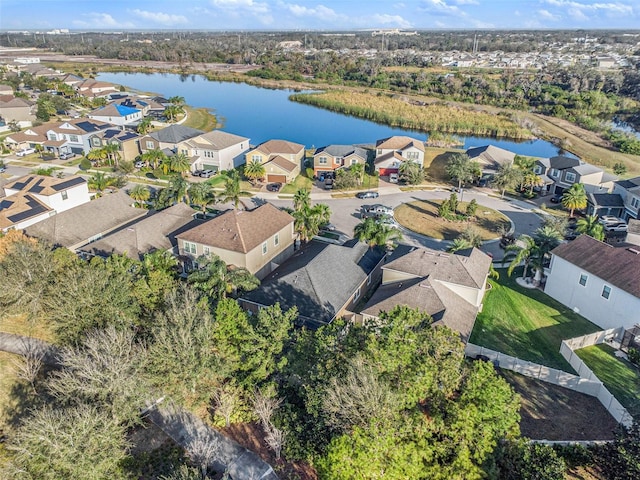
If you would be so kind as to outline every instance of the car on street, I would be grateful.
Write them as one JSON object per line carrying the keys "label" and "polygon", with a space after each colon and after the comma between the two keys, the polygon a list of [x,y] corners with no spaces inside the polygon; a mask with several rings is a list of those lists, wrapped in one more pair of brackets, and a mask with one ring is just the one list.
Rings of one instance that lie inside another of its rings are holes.
{"label": "car on street", "polygon": [[357,198],[362,199],[373,198],[377,198],[379,195],[379,193],[374,191],[366,191],[362,192],[358,192],[356,195]]}
{"label": "car on street", "polygon": [[21,157],[29,155],[35,153],[35,149],[31,148],[27,148],[29,149],[24,149],[17,152],[16,151],[16,156]]}
{"label": "car on street", "polygon": [[362,213],[368,216],[385,215],[393,216],[393,208],[382,205],[369,205],[367,206],[362,206]]}
{"label": "car on street", "polygon": [[282,183],[278,182],[273,183],[267,184],[266,189],[269,191],[273,192],[277,192],[281,189],[282,185]]}
{"label": "car on street", "polygon": [[391,215],[382,215],[378,217],[377,218],[377,222],[382,225],[389,227],[389,228],[398,229],[400,228],[400,226]]}

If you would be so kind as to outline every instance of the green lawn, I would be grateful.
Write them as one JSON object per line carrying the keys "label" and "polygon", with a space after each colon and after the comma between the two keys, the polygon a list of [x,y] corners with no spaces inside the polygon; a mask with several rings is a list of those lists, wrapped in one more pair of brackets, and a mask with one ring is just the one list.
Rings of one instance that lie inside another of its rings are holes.
{"label": "green lawn", "polygon": [[305,175],[301,174],[295,178],[294,182],[284,185],[280,191],[280,193],[287,194],[294,194],[300,189],[311,190],[312,186],[312,180]]}
{"label": "green lawn", "polygon": [[537,289],[526,289],[517,285],[515,279],[523,271],[517,268],[509,278],[505,269],[499,269],[500,280],[490,280],[492,287],[485,295],[483,310],[478,316],[469,342],[526,360],[570,372],[574,371],[559,353],[561,340],[580,336],[600,330],[598,327]]}
{"label": "green lawn", "polygon": [[640,372],[630,363],[614,355],[615,350],[608,345],[602,344],[576,350],[576,353],[604,384],[607,388],[616,398],[629,412],[635,418],[640,418]]}

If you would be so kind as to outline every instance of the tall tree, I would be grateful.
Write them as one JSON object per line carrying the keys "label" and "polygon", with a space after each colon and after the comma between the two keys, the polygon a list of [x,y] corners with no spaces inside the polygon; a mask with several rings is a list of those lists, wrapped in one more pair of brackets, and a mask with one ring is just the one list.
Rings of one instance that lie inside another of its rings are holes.
{"label": "tall tree", "polygon": [[222,197],[221,201],[224,203],[228,202],[232,202],[237,209],[240,203],[246,208],[244,204],[241,199],[241,196],[246,193],[241,190],[239,173],[235,170],[231,170],[227,175],[227,178],[225,182],[225,188],[222,193]]}
{"label": "tall tree", "polygon": [[540,252],[538,246],[533,238],[528,235],[521,235],[516,242],[512,245],[507,246],[504,262],[510,257],[513,257],[507,269],[507,274],[510,276],[515,268],[522,263],[524,264],[524,268],[522,278],[526,278],[530,264],[539,260],[540,260]]}
{"label": "tall tree", "polygon": [[501,190],[501,197],[504,197],[505,189],[512,189],[522,183],[523,171],[513,164],[505,164],[500,166],[499,170],[492,180],[492,185]]}
{"label": "tall tree", "polygon": [[562,205],[566,208],[570,210],[570,217],[573,217],[574,211],[577,209],[581,209],[586,208],[587,204],[587,196],[583,184],[576,183],[564,192],[561,199]]}
{"label": "tall tree", "polygon": [[171,171],[182,175],[190,169],[191,165],[189,157],[183,153],[177,153],[169,158],[169,168]]}
{"label": "tall tree", "polygon": [[151,168],[155,170],[157,168],[165,161],[166,155],[162,151],[157,149],[147,151],[141,155],[141,160],[148,163]]}
{"label": "tall tree", "polygon": [[143,206],[147,200],[149,200],[151,193],[149,189],[145,186],[140,184],[136,184],[128,193],[131,198],[135,201],[138,206]]}
{"label": "tall tree", "polygon": [[368,244],[371,249],[376,246],[389,247],[394,245],[395,241],[402,238],[402,233],[398,230],[383,224],[374,218],[366,218],[354,227],[354,237],[360,241]]}
{"label": "tall tree", "polygon": [[252,183],[260,179],[264,178],[265,173],[265,169],[263,164],[260,161],[254,160],[245,165],[244,170],[244,176]]}
{"label": "tall tree", "polygon": [[194,270],[189,274],[187,279],[190,284],[207,295],[210,299],[215,300],[225,298],[229,295],[236,295],[238,291],[249,291],[259,287],[259,280],[246,269],[228,265],[221,259],[215,255],[210,258],[206,257],[198,257],[198,269]]}
{"label": "tall tree", "polygon": [[402,162],[399,168],[399,173],[401,178],[408,183],[412,185],[416,185],[421,183],[424,179],[424,172],[422,166],[418,163],[412,160]]}
{"label": "tall tree", "polygon": [[192,203],[200,206],[203,212],[205,212],[207,206],[215,200],[214,193],[213,189],[210,183],[207,182],[191,183],[188,189],[188,194]]}
{"label": "tall tree", "polygon": [[458,181],[458,191],[462,188],[462,183],[470,182],[481,175],[481,169],[478,162],[470,160],[467,154],[463,153],[457,153],[452,155],[447,163],[446,172],[452,179]]}

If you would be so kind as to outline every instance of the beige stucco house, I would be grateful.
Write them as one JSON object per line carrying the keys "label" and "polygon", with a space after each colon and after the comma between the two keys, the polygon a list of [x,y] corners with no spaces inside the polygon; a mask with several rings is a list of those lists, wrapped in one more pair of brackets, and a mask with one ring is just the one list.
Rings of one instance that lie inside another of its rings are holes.
{"label": "beige stucco house", "polygon": [[263,278],[293,254],[295,237],[293,216],[268,203],[266,203],[252,210],[229,210],[201,225],[177,235],[179,254],[192,262],[193,266],[197,268],[197,259],[202,256],[216,255],[229,265],[245,268],[259,279]]}
{"label": "beige stucco house", "polygon": [[405,136],[393,136],[376,142],[375,170],[382,176],[398,173],[401,164],[407,161],[413,161],[422,166],[424,165],[424,155],[425,149],[424,142]]}
{"label": "beige stucco house", "polygon": [[263,164],[265,169],[265,174],[267,182],[278,182],[284,184],[291,182],[300,174],[301,166],[304,159],[305,151],[304,145],[299,144],[283,140],[269,140],[250,150],[245,155],[246,163],[257,161]]}
{"label": "beige stucco house", "polygon": [[191,159],[191,171],[200,170],[212,170],[215,172],[229,170],[236,168],[243,164],[245,160],[245,154],[249,149],[249,138],[244,137],[219,130],[213,130],[213,131],[201,134],[183,141],[177,145],[177,151],[184,154]]}
{"label": "beige stucco house", "polygon": [[355,164],[362,164],[366,165],[367,157],[367,152],[365,149],[351,145],[328,145],[317,149],[313,155],[314,163],[314,175],[317,176],[322,172],[333,171],[343,167],[347,168]]}

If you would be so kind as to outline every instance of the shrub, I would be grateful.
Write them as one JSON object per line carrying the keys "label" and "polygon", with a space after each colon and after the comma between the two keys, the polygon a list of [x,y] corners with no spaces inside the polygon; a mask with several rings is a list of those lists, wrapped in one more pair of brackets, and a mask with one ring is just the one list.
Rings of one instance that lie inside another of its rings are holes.
{"label": "shrub", "polygon": [[632,347],[628,349],[628,351],[627,355],[630,362],[636,365],[640,365],[640,350]]}
{"label": "shrub", "polygon": [[466,215],[469,216],[474,216],[476,212],[478,207],[478,202],[474,199],[472,199],[469,203],[466,208]]}
{"label": "shrub", "polygon": [[92,166],[92,164],[90,160],[85,157],[85,158],[82,159],[79,165],[79,167],[80,169],[85,171],[90,169]]}
{"label": "shrub", "polygon": [[448,219],[451,215],[450,207],[450,203],[448,201],[444,201],[438,208],[438,215],[443,218]]}

